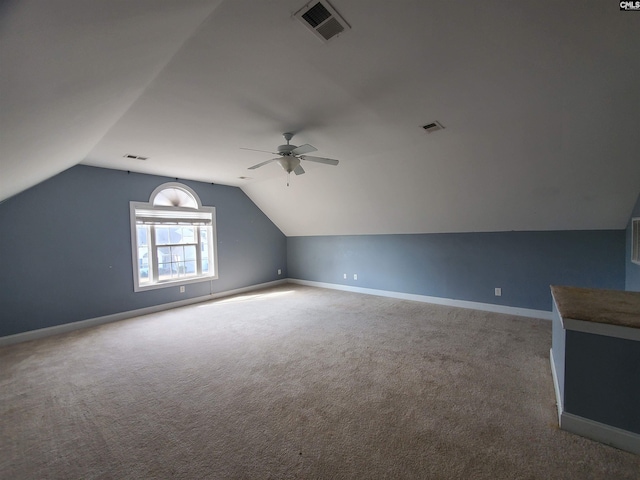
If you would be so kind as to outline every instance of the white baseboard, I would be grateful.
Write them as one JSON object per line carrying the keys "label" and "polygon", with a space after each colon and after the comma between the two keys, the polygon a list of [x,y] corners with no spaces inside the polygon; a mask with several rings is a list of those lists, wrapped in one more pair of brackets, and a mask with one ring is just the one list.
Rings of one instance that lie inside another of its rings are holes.
{"label": "white baseboard", "polygon": [[139,309],[93,318],[60,325],[24,332],[22,333],[0,337],[0,347],[13,344],[42,338],[113,322],[139,316],[203,302],[218,298],[270,287],[282,284],[287,283],[287,279],[283,279],[235,289],[168,303],[156,305]]}
{"label": "white baseboard", "polygon": [[566,412],[562,412],[560,424],[561,429],[632,453],[640,455],[640,434],[635,433]]}
{"label": "white baseboard", "polygon": [[274,286],[285,283],[291,283],[353,292],[430,303],[455,307],[466,308],[527,317],[551,320],[552,312],[515,307],[497,305],[436,297],[343,285],[294,279],[288,278],[217,293],[143,308],[69,323],[30,331],[12,335],[0,337],[0,346],[8,345],[37,339],[125,319],[189,305],[223,297]]}
{"label": "white baseboard", "polygon": [[561,397],[559,382],[556,370],[553,354],[553,350],[550,348],[550,358],[551,370],[554,387],[556,397],[556,401],[558,418],[558,425],[561,425],[561,418],[563,409],[563,405],[562,396]]}
{"label": "white baseboard", "polygon": [[337,284],[294,279],[289,278],[288,282],[304,285],[346,291],[365,294],[395,298],[442,305],[463,308],[500,313],[539,319],[552,320],[552,312],[532,309],[491,304],[429,296],[366,288]]}

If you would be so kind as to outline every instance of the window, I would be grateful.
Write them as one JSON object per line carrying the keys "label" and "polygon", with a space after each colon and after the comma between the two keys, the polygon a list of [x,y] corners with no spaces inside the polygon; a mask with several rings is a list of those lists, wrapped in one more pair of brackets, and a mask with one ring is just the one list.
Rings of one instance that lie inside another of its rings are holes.
{"label": "window", "polygon": [[148,203],[130,202],[130,207],[134,280],[134,290],[138,291],[195,282],[217,278],[215,211],[215,207],[203,207],[196,193],[187,186],[177,183],[168,183],[160,186],[153,192]]}
{"label": "window", "polygon": [[632,230],[631,253],[631,260],[633,263],[640,264],[640,218],[632,218]]}

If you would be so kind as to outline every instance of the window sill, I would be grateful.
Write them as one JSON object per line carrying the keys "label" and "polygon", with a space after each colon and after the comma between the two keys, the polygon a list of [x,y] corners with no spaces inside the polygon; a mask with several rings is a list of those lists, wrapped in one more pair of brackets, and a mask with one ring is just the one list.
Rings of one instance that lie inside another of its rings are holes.
{"label": "window sill", "polygon": [[217,276],[200,276],[200,277],[184,279],[168,281],[147,285],[134,286],[134,292],[141,292],[150,290],[154,290],[163,288],[176,287],[185,285],[189,284],[206,282],[217,279]]}

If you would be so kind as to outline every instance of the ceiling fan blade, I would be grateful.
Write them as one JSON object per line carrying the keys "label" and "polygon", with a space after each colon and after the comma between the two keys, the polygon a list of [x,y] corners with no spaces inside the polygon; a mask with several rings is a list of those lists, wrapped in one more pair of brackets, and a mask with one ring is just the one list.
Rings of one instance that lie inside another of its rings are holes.
{"label": "ceiling fan blade", "polygon": [[240,149],[259,152],[266,153],[268,153],[277,155],[278,154],[277,152],[273,152],[261,150],[248,148],[240,147]]}
{"label": "ceiling fan blade", "polygon": [[256,169],[267,164],[280,159],[280,157],[276,158],[274,158],[260,163],[256,165],[247,168],[250,169]]}
{"label": "ceiling fan blade", "polygon": [[290,152],[294,155],[300,155],[311,152],[317,151],[318,150],[314,147],[308,144],[303,144],[305,145],[298,146]]}
{"label": "ceiling fan blade", "polygon": [[301,167],[303,166],[299,165],[292,171],[297,175],[300,175],[305,173],[305,170]]}
{"label": "ceiling fan blade", "polygon": [[320,157],[310,156],[308,156],[304,155],[299,157],[303,160],[319,163],[330,165],[338,165],[339,161],[338,160]]}

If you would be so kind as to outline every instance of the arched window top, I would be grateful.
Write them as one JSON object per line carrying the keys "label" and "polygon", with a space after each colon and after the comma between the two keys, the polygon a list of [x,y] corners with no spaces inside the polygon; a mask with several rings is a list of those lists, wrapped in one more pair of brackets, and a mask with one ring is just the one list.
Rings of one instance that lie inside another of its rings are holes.
{"label": "arched window top", "polygon": [[201,203],[199,197],[192,189],[185,185],[174,182],[170,182],[159,186],[153,192],[150,197],[149,203],[156,207],[163,206],[174,207],[191,208],[196,210],[201,208]]}

